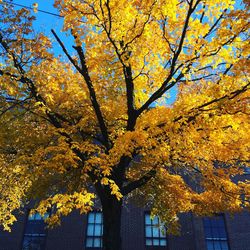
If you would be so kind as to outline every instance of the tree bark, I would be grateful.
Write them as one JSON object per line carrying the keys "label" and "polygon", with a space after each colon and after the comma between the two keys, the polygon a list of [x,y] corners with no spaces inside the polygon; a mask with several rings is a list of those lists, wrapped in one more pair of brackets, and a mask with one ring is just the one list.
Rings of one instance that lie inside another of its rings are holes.
{"label": "tree bark", "polygon": [[110,196],[101,199],[102,204],[103,218],[103,249],[106,250],[120,250],[122,249],[121,244],[121,220],[122,204],[122,200],[118,201],[115,196],[111,195],[108,195]]}

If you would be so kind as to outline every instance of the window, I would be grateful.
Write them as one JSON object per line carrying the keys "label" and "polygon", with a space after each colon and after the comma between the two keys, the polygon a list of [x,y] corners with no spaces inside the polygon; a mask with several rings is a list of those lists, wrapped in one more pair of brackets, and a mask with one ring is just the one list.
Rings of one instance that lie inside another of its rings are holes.
{"label": "window", "polygon": [[48,216],[47,212],[43,217],[38,213],[31,215],[31,213],[28,217],[28,218],[25,229],[22,247],[22,250],[41,250],[45,249],[46,231],[45,226],[44,219],[48,217]]}
{"label": "window", "polygon": [[245,166],[244,169],[244,173],[246,174],[250,174],[250,167],[249,166]]}
{"label": "window", "polygon": [[150,214],[148,213],[146,214],[145,215],[145,242],[146,246],[165,246],[167,245],[166,236],[166,229],[164,225],[162,224],[157,216],[155,216],[153,220],[150,218]]}
{"label": "window", "polygon": [[86,241],[86,247],[97,247],[101,248],[102,246],[103,225],[103,223],[102,212],[92,212],[88,214],[87,234]]}
{"label": "window", "polygon": [[214,217],[207,217],[203,218],[204,230],[207,248],[207,250],[229,250],[227,235],[225,225],[224,216],[222,215],[218,215]]}

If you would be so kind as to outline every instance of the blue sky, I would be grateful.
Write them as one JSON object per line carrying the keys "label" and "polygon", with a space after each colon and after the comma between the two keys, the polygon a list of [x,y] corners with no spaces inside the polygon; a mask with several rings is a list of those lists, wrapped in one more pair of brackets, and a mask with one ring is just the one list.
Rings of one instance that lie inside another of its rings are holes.
{"label": "blue sky", "polygon": [[[52,39],[52,41],[56,41],[55,40],[51,32],[51,29],[54,29],[58,35],[62,40],[70,51],[72,47],[71,46],[73,45],[72,41],[69,36],[66,36],[66,34],[61,32],[61,31],[63,24],[63,18],[62,18],[44,13],[40,11],[36,12],[38,13],[33,13],[36,18],[36,20],[34,23],[34,27],[36,31],[45,33],[46,35]],[[13,3],[17,3],[18,4],[27,6],[32,8],[32,4],[34,3],[38,3],[38,10],[46,11],[52,13],[59,14],[57,10],[53,6],[54,0],[14,0]],[[63,53],[57,42],[54,42],[53,46],[53,50],[56,55],[63,54]],[[21,8],[22,7],[16,6],[17,9]]]}
{"label": "blue sky", "polygon": [[[62,26],[62,18],[54,16],[40,12],[36,12],[35,15],[37,19],[35,23],[36,30],[37,29],[41,31],[45,31],[47,34],[50,33],[50,29],[58,29],[60,30]],[[53,4],[54,0],[14,0],[13,2],[15,3],[24,5],[32,8],[32,4],[34,3],[38,3],[38,9],[41,10],[47,11],[53,13],[58,14],[57,10],[53,7]],[[15,7],[18,8],[22,8],[20,7]]]}

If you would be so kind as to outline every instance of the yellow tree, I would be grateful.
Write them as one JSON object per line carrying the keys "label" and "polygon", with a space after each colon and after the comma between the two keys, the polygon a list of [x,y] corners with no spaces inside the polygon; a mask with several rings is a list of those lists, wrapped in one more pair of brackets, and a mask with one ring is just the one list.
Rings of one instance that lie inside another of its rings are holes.
{"label": "yellow tree", "polygon": [[[104,219],[103,245],[106,250],[121,250],[120,231],[122,204],[125,197],[133,198],[151,207],[152,215],[158,215],[171,232],[178,228],[178,214],[188,212],[204,215],[225,211],[234,212],[249,207],[250,186],[247,180],[238,181],[233,177],[243,175],[243,167],[249,159],[250,140],[249,105],[250,100],[249,63],[249,3],[215,0],[128,0],[56,0],[54,4],[64,21],[63,32],[67,32],[74,38],[73,51],[66,46],[56,31],[51,30],[55,40],[64,53],[64,57],[54,57],[50,39],[42,33],[34,33],[32,23],[34,18],[26,8],[15,10],[11,4],[1,3],[1,18],[0,41],[1,46],[0,77],[0,222],[7,230],[15,220],[13,213],[31,199],[38,201],[35,209],[42,214],[53,207],[48,223],[52,225],[58,223],[61,216],[66,216],[74,209],[79,209],[82,214],[91,210],[95,197],[100,200]],[[168,102],[171,93],[177,96],[174,102]]]}

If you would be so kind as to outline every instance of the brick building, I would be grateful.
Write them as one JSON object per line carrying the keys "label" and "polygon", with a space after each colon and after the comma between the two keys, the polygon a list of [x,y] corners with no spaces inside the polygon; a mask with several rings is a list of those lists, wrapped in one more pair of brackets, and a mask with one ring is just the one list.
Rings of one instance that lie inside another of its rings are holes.
{"label": "brick building", "polygon": [[[169,236],[164,233],[164,229],[156,216],[152,221],[149,215],[148,211],[130,205],[123,208],[122,219],[122,242],[123,250],[189,250],[250,250],[250,213],[246,212],[238,214],[233,217],[226,214],[221,214],[212,218],[202,218],[189,214],[182,215],[180,219],[182,227],[180,236]],[[100,211],[96,211],[84,216],[74,212],[70,216],[63,218],[61,226],[54,229],[47,230],[44,226],[43,218],[37,214],[33,216],[29,216],[29,208],[27,208],[25,213],[19,217],[18,221],[14,225],[11,233],[0,231],[0,250],[17,250],[21,249],[38,250],[96,250],[101,249],[102,221],[102,215]]]}
{"label": "brick building", "polygon": [[[235,215],[223,214],[219,214],[213,217],[198,217],[190,213],[180,215],[181,232],[179,236],[167,235],[165,229],[157,217],[150,219],[150,211],[126,203],[122,211],[122,224],[121,228],[122,242],[122,250],[250,250],[250,212],[246,211]],[[51,229],[47,229],[43,219],[39,214],[31,215],[29,213],[32,208],[31,203],[18,218],[17,222],[14,223],[11,233],[0,230],[0,250],[101,250],[102,242],[102,215],[101,211],[97,209],[86,215],[81,215],[76,211],[66,217],[62,218],[61,226]],[[247,167],[243,176],[236,178],[240,180],[250,179],[250,168]]]}

